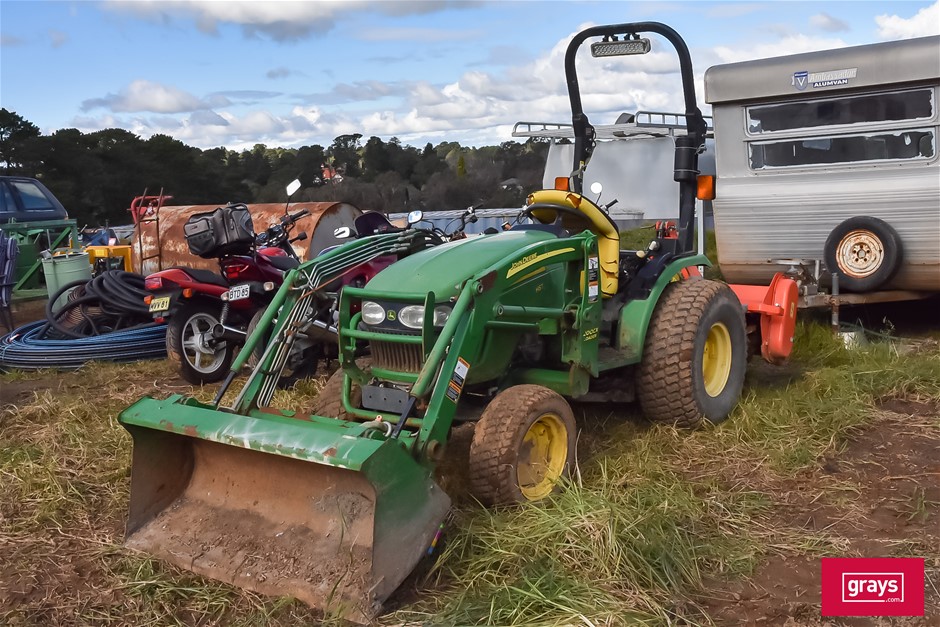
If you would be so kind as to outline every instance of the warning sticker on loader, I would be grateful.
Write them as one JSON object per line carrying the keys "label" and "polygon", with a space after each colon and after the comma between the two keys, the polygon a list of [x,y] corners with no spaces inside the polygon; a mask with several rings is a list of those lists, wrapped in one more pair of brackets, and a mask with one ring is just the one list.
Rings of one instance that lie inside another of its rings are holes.
{"label": "warning sticker on loader", "polygon": [[451,379],[448,384],[446,394],[447,398],[456,403],[462,390],[469,368],[469,363],[459,356]]}
{"label": "warning sticker on loader", "polygon": [[593,302],[597,301],[599,293],[599,259],[595,256],[588,257],[588,296],[589,302]]}

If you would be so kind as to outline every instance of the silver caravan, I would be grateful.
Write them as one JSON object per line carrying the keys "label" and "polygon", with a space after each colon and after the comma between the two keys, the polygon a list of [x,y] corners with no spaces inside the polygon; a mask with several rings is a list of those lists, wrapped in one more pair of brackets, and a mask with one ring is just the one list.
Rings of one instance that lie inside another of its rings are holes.
{"label": "silver caravan", "polygon": [[840,288],[858,292],[881,290],[940,291],[940,164],[938,160],[940,68],[940,37],[929,37],[716,66],[705,72],[705,100],[711,104],[716,141],[717,194],[713,206],[721,271],[728,282],[765,283],[780,267],[776,260],[801,258],[839,274]]}

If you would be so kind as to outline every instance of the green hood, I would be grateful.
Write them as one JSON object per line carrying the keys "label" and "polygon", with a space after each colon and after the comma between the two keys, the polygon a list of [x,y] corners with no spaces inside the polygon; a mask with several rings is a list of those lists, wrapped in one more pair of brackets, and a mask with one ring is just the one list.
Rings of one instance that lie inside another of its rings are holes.
{"label": "green hood", "polygon": [[423,294],[433,291],[438,302],[456,295],[460,284],[501,259],[531,244],[554,238],[551,234],[541,231],[523,230],[503,232],[498,234],[477,236],[437,246],[402,259],[379,273],[367,284],[366,289],[406,295]]}

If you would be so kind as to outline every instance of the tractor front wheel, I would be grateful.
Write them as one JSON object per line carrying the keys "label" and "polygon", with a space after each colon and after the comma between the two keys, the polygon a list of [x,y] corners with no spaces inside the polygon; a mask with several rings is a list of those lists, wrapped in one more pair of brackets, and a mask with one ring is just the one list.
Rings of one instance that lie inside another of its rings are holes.
{"label": "tractor front wheel", "polygon": [[[342,402],[342,395],[344,372],[340,367],[331,375],[318,394],[312,410],[314,415],[345,420],[349,417]],[[358,407],[361,403],[361,390],[358,384],[353,381],[351,384],[350,397],[351,404]],[[360,367],[367,365],[365,360],[356,360]]]}
{"label": "tractor front wheel", "polygon": [[470,451],[469,474],[473,494],[485,505],[499,505],[538,500],[549,495],[559,480],[575,461],[576,423],[570,406],[559,394],[547,388],[536,385],[517,385],[502,391],[488,404],[476,425]]}
{"label": "tractor front wheel", "polygon": [[726,419],[739,400],[746,372],[747,342],[743,309],[733,291],[726,284],[702,279],[691,279],[670,284],[662,294],[650,321],[637,381],[640,404],[645,415],[653,421],[689,428],[697,427],[703,419],[718,424]]}

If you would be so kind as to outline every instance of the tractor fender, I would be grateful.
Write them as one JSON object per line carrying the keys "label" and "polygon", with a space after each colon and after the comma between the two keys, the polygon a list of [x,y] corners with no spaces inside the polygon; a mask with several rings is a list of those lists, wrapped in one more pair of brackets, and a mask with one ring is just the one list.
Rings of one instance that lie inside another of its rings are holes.
{"label": "tractor fender", "polygon": [[645,339],[650,321],[662,293],[669,283],[680,278],[680,274],[684,269],[700,265],[709,266],[713,265],[705,255],[695,255],[674,260],[666,266],[651,289],[649,295],[643,299],[634,299],[625,304],[621,311],[617,345],[618,351],[636,360],[632,363],[638,363],[642,358]]}

